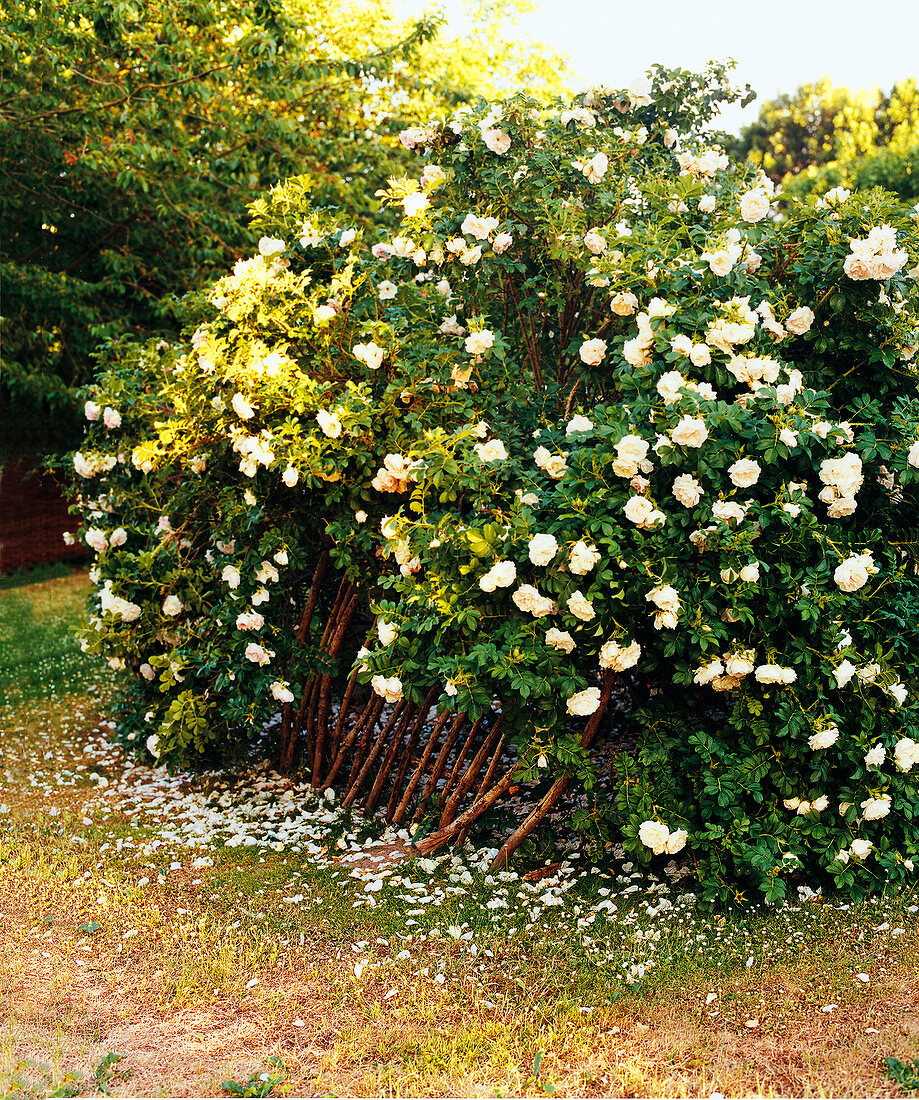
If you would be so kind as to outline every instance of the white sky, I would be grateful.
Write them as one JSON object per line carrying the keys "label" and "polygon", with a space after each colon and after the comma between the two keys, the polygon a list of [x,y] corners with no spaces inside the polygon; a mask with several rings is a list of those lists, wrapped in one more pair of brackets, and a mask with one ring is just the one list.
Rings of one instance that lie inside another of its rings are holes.
{"label": "white sky", "polygon": [[[756,118],[761,102],[828,74],[834,83],[856,88],[880,86],[887,92],[898,79],[919,75],[919,0],[860,0],[771,0],[755,3],[732,0],[537,0],[537,10],[520,21],[520,33],[567,54],[587,84],[628,85],[633,77],[654,63],[697,70],[709,59],[736,59],[735,82],[751,84],[759,96],[742,114],[736,107],[722,115],[721,126],[732,131]],[[461,32],[460,0],[400,0],[407,14],[442,6],[453,28]]]}

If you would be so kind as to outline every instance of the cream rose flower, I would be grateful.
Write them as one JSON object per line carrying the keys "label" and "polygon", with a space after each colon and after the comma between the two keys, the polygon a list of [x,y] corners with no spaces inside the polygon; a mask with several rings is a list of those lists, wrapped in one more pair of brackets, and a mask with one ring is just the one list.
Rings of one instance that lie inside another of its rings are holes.
{"label": "cream rose flower", "polygon": [[606,251],[608,247],[608,243],[604,237],[595,229],[591,229],[585,235],[583,239],[585,246],[589,252],[595,255],[599,255]]}
{"label": "cream rose flower", "polygon": [[429,197],[422,192],[414,192],[402,198],[402,204],[406,217],[416,217],[421,215],[429,207]]}
{"label": "cream rose flower", "polygon": [[509,149],[511,145],[511,141],[510,136],[498,129],[487,129],[482,131],[482,139],[488,149],[492,152],[498,155],[504,155]]}
{"label": "cream rose flower", "polygon": [[546,462],[543,468],[548,475],[554,479],[559,480],[564,474],[568,468],[565,455],[552,454]]}
{"label": "cream rose flower", "polygon": [[723,675],[725,671],[724,665],[718,657],[697,668],[696,667],[692,681],[698,685],[703,686],[709,683],[718,677]]}
{"label": "cream rose flower", "polygon": [[554,535],[541,533],[532,537],[528,544],[528,557],[533,564],[539,566],[547,566],[554,558],[558,550],[558,543]]}
{"label": "cream rose flower", "polygon": [[894,760],[898,769],[902,772],[910,772],[913,766],[919,763],[919,742],[909,737],[899,738],[894,748]]}
{"label": "cream rose flower", "polygon": [[599,663],[601,668],[622,672],[636,665],[641,655],[641,647],[639,643],[633,640],[624,648],[617,640],[609,640],[602,645],[599,652]]}
{"label": "cream rose flower", "polygon": [[745,222],[754,223],[760,221],[768,214],[770,207],[770,196],[762,189],[756,188],[747,192],[741,197],[740,208],[741,217]]}
{"label": "cream rose flower", "polygon": [[755,667],[751,651],[750,655],[746,652],[734,653],[728,653],[724,655],[724,660],[725,672],[730,676],[739,679],[753,672]]}
{"label": "cream rose flower", "polygon": [[808,744],[811,750],[816,751],[825,750],[833,746],[838,740],[839,736],[839,732],[838,728],[834,726],[826,730],[815,733],[808,739]]}
{"label": "cream rose flower", "polygon": [[666,850],[670,835],[670,830],[666,825],[654,820],[646,820],[639,826],[638,839],[656,855],[663,854]]}
{"label": "cream rose flower", "polygon": [[273,698],[283,703],[290,703],[294,701],[294,696],[287,683],[283,681],[274,681],[270,686],[270,692]]}
{"label": "cream rose flower", "polygon": [[741,488],[747,488],[753,486],[759,479],[761,472],[761,468],[758,462],[750,459],[739,459],[728,468],[729,477],[734,485]]}
{"label": "cream rose flower", "polygon": [[581,171],[589,183],[594,184],[600,183],[608,170],[609,162],[608,157],[603,152],[598,152],[595,156],[581,166]]}
{"label": "cream rose flower", "polygon": [[481,461],[486,462],[503,461],[508,458],[508,453],[502,440],[493,439],[485,443],[478,443],[474,445],[473,449],[479,457]]}
{"label": "cream rose flower", "polygon": [[667,405],[671,404],[680,399],[680,389],[686,386],[686,379],[678,370],[671,370],[663,374],[656,384],[656,389]]}
{"label": "cream rose flower", "polygon": [[252,406],[243,394],[237,392],[230,401],[233,409],[241,419],[251,419],[254,415],[254,411]]}
{"label": "cream rose flower", "polygon": [[803,306],[793,311],[786,320],[785,325],[787,331],[795,335],[803,335],[811,328],[815,319],[815,314],[809,307]]}
{"label": "cream rose flower", "polygon": [[795,682],[797,675],[794,670],[773,664],[763,664],[755,667],[754,674],[756,681],[765,684],[789,684]]}
{"label": "cream rose flower", "polygon": [[632,292],[619,292],[611,299],[610,306],[613,313],[619,316],[630,316],[634,314],[638,306],[638,299]]}
{"label": "cream rose flower", "polygon": [[689,447],[700,448],[708,438],[708,431],[704,420],[700,418],[684,415],[670,434],[674,443]]}
{"label": "cream rose flower", "polygon": [[509,587],[516,578],[516,566],[514,562],[509,560],[504,560],[496,563],[479,579],[479,587],[486,592],[493,592],[497,588]]}
{"label": "cream rose flower", "polygon": [[553,627],[546,632],[545,638],[546,644],[556,649],[570,654],[575,648],[576,643],[569,632],[563,631]]}
{"label": "cream rose flower", "polygon": [[498,224],[498,219],[491,217],[480,217],[471,212],[465,216],[460,228],[464,234],[472,236],[481,241],[487,240]]}
{"label": "cream rose flower", "polygon": [[890,813],[892,798],[888,795],[877,798],[870,798],[865,800],[860,803],[860,807],[863,811],[863,817],[865,821],[878,820],[887,816]]}
{"label": "cream rose flower", "polygon": [[711,364],[711,349],[706,343],[697,343],[692,346],[689,355],[690,361],[696,366],[704,366]]}
{"label": "cream rose flower", "polygon": [[236,625],[238,630],[260,630],[264,625],[264,617],[259,613],[252,610],[238,614],[236,621]]}
{"label": "cream rose flower", "polygon": [[606,342],[598,338],[586,340],[581,345],[579,354],[582,362],[589,366],[597,366],[602,362],[606,354],[607,348]]}
{"label": "cream rose flower", "polygon": [[688,839],[688,834],[687,830],[681,829],[670,833],[665,846],[665,854],[672,855],[677,854],[684,849]]}
{"label": "cream rose flower", "polygon": [[703,487],[691,474],[683,474],[675,478],[672,487],[673,494],[680,504],[687,508],[694,507],[698,504],[703,494]]}
{"label": "cream rose flower", "polygon": [[639,436],[629,434],[622,437],[615,445],[617,457],[613,464],[613,469],[617,476],[630,477],[634,476],[645,461],[651,445]]}
{"label": "cream rose flower", "polygon": [[841,590],[848,593],[854,592],[862,588],[867,582],[870,575],[868,565],[864,559],[863,555],[855,555],[848,558],[838,565],[834,572],[834,581]]}
{"label": "cream rose flower", "polygon": [[353,346],[352,353],[358,360],[362,362],[370,369],[374,370],[380,367],[386,354],[384,349],[380,347],[374,342],[366,344],[358,344]]}
{"label": "cream rose flower", "polygon": [[566,437],[578,432],[585,432],[593,430],[594,426],[593,422],[588,418],[577,413],[566,425]]}
{"label": "cream rose flower", "polygon": [[533,585],[521,585],[512,596],[513,603],[521,610],[529,613],[536,617],[543,617],[550,614],[554,614],[557,610],[557,604],[552,600],[541,595]]}
{"label": "cream rose flower", "polygon": [[403,685],[401,680],[397,676],[387,677],[380,674],[372,676],[371,683],[372,690],[387,702],[392,703],[399,701],[403,696]]}
{"label": "cream rose flower", "polygon": [[583,594],[580,590],[576,590],[567,599],[566,604],[569,611],[572,615],[582,621],[589,622],[595,618],[595,613],[593,605]]}
{"label": "cream rose flower", "polygon": [[713,504],[712,509],[713,518],[721,520],[728,523],[739,523],[745,518],[746,512],[745,507],[734,501],[718,501]]}
{"label": "cream rose flower", "polygon": [[261,666],[267,665],[270,661],[273,654],[260,645],[254,642],[250,642],[247,646],[245,652],[245,656],[248,660]]}
{"label": "cream rose flower", "polygon": [[572,574],[582,576],[591,571],[601,560],[601,555],[596,546],[588,544],[581,540],[574,544],[570,552],[568,564],[568,569]]}
{"label": "cream rose flower", "polygon": [[466,352],[471,355],[482,355],[493,347],[495,338],[493,332],[487,329],[480,330],[482,331],[470,333],[466,338],[464,344]]}
{"label": "cream rose flower", "polygon": [[623,507],[626,517],[640,529],[645,530],[652,530],[665,522],[666,516],[653,505],[645,496],[631,496]]}
{"label": "cream rose flower", "polygon": [[675,588],[669,585],[654,587],[646,596],[646,601],[651,602],[659,609],[663,611],[678,612],[681,607],[681,603],[679,595]]}
{"label": "cream rose flower", "polygon": [[596,712],[600,704],[600,689],[596,687],[591,687],[569,697],[566,702],[567,713],[576,716],[588,716]]}
{"label": "cream rose flower", "polygon": [[330,438],[337,438],[341,436],[343,428],[338,413],[330,413],[326,410],[319,410],[316,415],[316,419],[321,429],[326,436]]}

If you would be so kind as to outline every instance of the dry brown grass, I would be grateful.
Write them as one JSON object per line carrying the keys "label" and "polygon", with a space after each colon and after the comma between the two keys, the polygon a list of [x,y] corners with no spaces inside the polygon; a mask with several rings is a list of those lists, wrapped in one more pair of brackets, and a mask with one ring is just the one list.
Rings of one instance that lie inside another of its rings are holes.
{"label": "dry brown grass", "polygon": [[[906,1062],[919,1057],[919,937],[914,920],[902,937],[865,935],[857,917],[842,920],[831,940],[810,942],[793,965],[720,974],[687,968],[609,1005],[603,972],[591,973],[590,1012],[559,1000],[557,965],[536,955],[524,938],[493,945],[495,960],[472,963],[451,944],[413,944],[414,965],[447,973],[444,987],[399,966],[372,968],[356,980],[352,943],[377,936],[370,913],[329,922],[321,913],[290,914],[267,889],[256,904],[266,918],[239,923],[241,892],[287,857],[268,854],[264,867],[239,854],[234,865],[193,871],[186,851],[182,868],[159,880],[135,852],[103,850],[101,837],[121,828],[116,811],[101,828],[75,828],[95,790],[89,782],[49,789],[27,785],[39,768],[50,774],[65,760],[87,772],[97,765],[73,734],[97,728],[99,698],[72,696],[2,711],[15,735],[0,740],[7,778],[0,777],[0,799],[31,824],[0,850],[0,1088],[19,1061],[48,1062],[58,1080],[67,1070],[88,1078],[107,1052],[116,1051],[130,1075],[112,1080],[115,1096],[220,1096],[225,1079],[244,1082],[277,1055],[290,1075],[278,1091],[296,1095],[383,1096],[710,1096],[903,1096],[884,1071],[884,1058],[891,1054]],[[76,575],[34,586],[36,603],[49,615],[79,597],[86,580]],[[382,958],[399,948],[373,947],[362,953]],[[90,920],[100,923],[95,935],[79,929]]]}
{"label": "dry brown grass", "polygon": [[[919,1055],[919,1005],[912,936],[876,959],[869,982],[835,993],[838,1009],[824,1014],[821,974],[802,969],[722,980],[716,1000],[706,1006],[704,981],[664,990],[586,1015],[552,1013],[550,1007],[508,995],[488,1010],[461,985],[433,995],[389,973],[358,984],[348,978],[350,961],[329,944],[313,943],[302,955],[300,967],[261,971],[259,985],[242,996],[206,990],[179,1006],[170,1000],[168,967],[155,945],[133,940],[125,953],[75,934],[74,916],[44,928],[32,904],[45,898],[22,896],[25,905],[6,916],[0,942],[0,1012],[6,1021],[2,1051],[7,1064],[30,1057],[85,1075],[108,1050],[122,1054],[131,1076],[113,1085],[116,1096],[216,1096],[227,1077],[243,1082],[272,1055],[280,1056],[290,1075],[282,1089],[298,1095],[421,1096],[541,1095],[552,1088],[558,1096],[707,1096],[715,1090],[729,1096],[902,1096],[883,1072],[883,1056],[893,1051],[905,1060]],[[543,1055],[538,1081],[532,1077],[535,1053]]]}

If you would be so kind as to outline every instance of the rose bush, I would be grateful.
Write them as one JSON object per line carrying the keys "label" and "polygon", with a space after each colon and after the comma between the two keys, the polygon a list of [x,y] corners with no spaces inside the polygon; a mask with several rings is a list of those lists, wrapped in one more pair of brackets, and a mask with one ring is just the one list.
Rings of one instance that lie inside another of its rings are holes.
{"label": "rose bush", "polygon": [[[316,784],[341,785],[372,810],[391,788],[389,818],[443,810],[429,844],[455,839],[514,782],[535,784],[538,807],[501,852],[504,859],[577,779],[593,795],[574,823],[618,839],[640,860],[687,853],[707,896],[783,895],[790,880],[834,885],[855,895],[910,877],[919,849],[915,636],[919,407],[917,396],[919,232],[909,210],[881,192],[792,206],[778,218],[770,180],[710,147],[702,130],[729,91],[723,69],[705,76],[657,69],[649,81],[546,108],[523,96],[405,132],[420,161],[417,177],[392,181],[382,198],[405,213],[399,232],[372,239],[335,211],[314,209],[297,179],[254,204],[261,249],[212,287],[211,310],[184,345],[130,349],[89,394],[87,440],[74,459],[86,541],[97,550],[95,612],[85,645],[135,670],[119,719],[123,737],[168,760],[261,728],[281,702],[282,755],[291,764],[297,733]],[[629,749],[599,786],[593,747],[624,732]]]}

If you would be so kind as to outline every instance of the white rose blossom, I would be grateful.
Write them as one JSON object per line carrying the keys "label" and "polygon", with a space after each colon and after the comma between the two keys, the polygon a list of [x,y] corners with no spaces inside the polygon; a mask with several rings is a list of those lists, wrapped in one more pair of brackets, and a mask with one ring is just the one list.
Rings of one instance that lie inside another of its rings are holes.
{"label": "white rose blossom", "polygon": [[919,743],[910,737],[903,737],[897,741],[893,753],[894,761],[899,771],[907,773],[919,762]]}
{"label": "white rose blossom", "polygon": [[623,647],[618,640],[609,640],[602,645],[599,652],[599,663],[601,668],[608,669],[618,672],[622,672],[636,665],[641,655],[641,647],[639,643],[633,640],[627,645]]}
{"label": "white rose blossom", "polygon": [[567,714],[584,717],[596,712],[600,704],[600,689],[596,687],[591,687],[569,697],[566,702]]}
{"label": "white rose blossom", "polygon": [[568,564],[568,569],[572,574],[582,576],[591,571],[601,560],[601,555],[596,546],[579,540],[571,549]]}
{"label": "white rose blossom", "polygon": [[888,795],[877,798],[870,798],[865,800],[860,803],[860,807],[863,811],[863,817],[865,821],[878,820],[887,816],[890,812],[892,798]]}
{"label": "white rose blossom", "polygon": [[597,366],[602,362],[606,354],[607,348],[606,342],[601,339],[597,338],[595,339],[585,340],[582,344],[579,352],[581,361],[589,366]]}
{"label": "white rose blossom", "polygon": [[570,613],[579,620],[587,622],[592,621],[595,617],[595,611],[592,603],[583,594],[580,590],[576,590],[567,598],[566,605]]}
{"label": "white rose blossom", "polygon": [[499,587],[508,587],[516,580],[516,566],[514,562],[509,560],[504,560],[496,563],[479,579],[479,587],[486,592],[493,592]]}
{"label": "white rose blossom", "polygon": [[558,610],[556,602],[541,595],[533,585],[522,585],[514,592],[512,599],[515,605],[521,610],[529,613],[538,618],[553,614]]}
{"label": "white rose blossom", "polygon": [[473,449],[482,462],[487,462],[503,461],[508,459],[508,453],[502,440],[493,439],[485,443],[478,443],[473,446]]}
{"label": "white rose blossom", "polygon": [[571,653],[575,648],[576,644],[570,633],[553,627],[546,632],[545,638],[546,644],[556,649],[566,653]]}
{"label": "white rose blossom", "polygon": [[558,543],[554,535],[548,534],[538,534],[532,537],[528,544],[528,558],[535,566],[546,566],[554,559],[558,550]]}
{"label": "white rose blossom", "polygon": [[708,437],[708,432],[704,419],[687,415],[683,416],[670,434],[674,443],[685,446],[695,448],[701,447]]}

